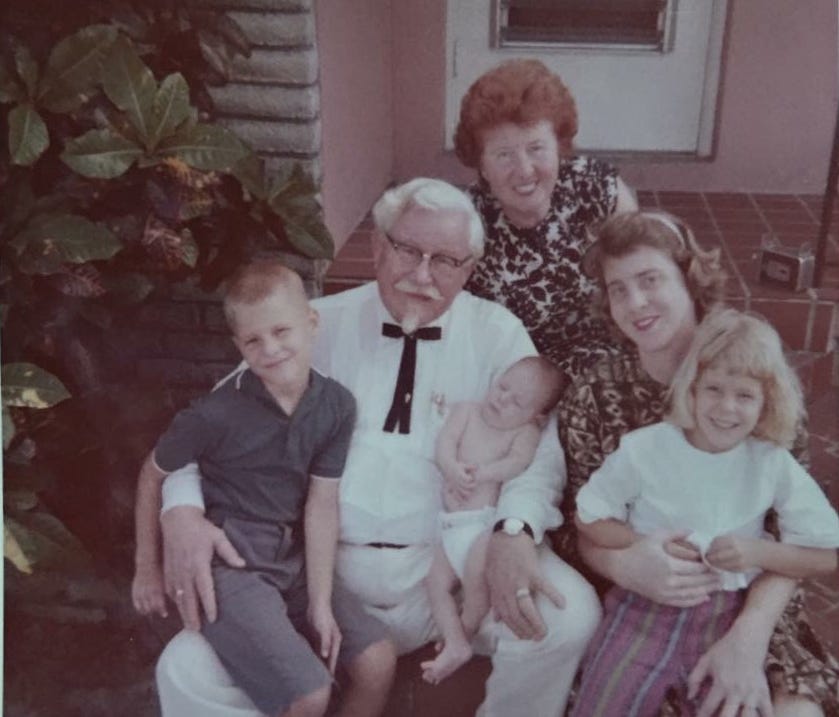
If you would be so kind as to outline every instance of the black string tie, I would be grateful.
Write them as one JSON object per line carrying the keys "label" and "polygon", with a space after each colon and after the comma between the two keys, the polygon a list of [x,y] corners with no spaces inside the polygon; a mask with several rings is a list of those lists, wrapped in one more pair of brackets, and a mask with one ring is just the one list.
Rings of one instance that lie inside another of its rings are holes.
{"label": "black string tie", "polygon": [[394,433],[398,427],[399,433],[406,434],[410,433],[410,425],[416,363],[416,350],[417,340],[441,340],[441,327],[421,327],[411,334],[405,334],[399,325],[384,323],[382,327],[382,335],[389,338],[403,338],[404,342],[394,394],[392,403],[384,424],[383,431]]}

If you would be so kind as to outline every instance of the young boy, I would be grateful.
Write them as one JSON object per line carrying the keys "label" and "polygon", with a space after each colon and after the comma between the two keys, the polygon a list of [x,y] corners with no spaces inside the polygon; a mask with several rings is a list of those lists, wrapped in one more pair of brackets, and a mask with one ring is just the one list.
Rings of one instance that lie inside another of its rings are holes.
{"label": "young boy", "polygon": [[[246,563],[241,569],[217,562],[213,567],[219,618],[201,629],[234,679],[265,715],[321,715],[327,710],[335,664],[341,662],[351,681],[342,701],[342,714],[378,715],[384,706],[396,660],[383,626],[366,614],[351,595],[332,585],[339,522],[338,487],[354,425],[355,401],[347,389],[310,369],[312,348],[318,317],[307,301],[300,278],[277,261],[265,260],[241,267],[229,280],[224,301],[225,316],[246,367],[206,396],[178,414],[143,465],[139,477],[136,508],[137,551],[132,596],[138,612],[165,614],[158,520],[163,477],[192,461],[200,463],[208,518],[223,529]],[[308,632],[317,648],[317,655],[302,634]]]}
{"label": "young boy", "polygon": [[[524,471],[533,459],[548,415],[558,400],[561,387],[561,373],[547,359],[532,355],[516,362],[499,377],[481,403],[462,402],[454,405],[438,437],[436,451],[436,460],[444,479],[443,501],[445,510],[440,516],[441,534],[426,582],[434,618],[442,635],[442,649],[434,659],[422,663],[423,679],[435,684],[450,675],[472,656],[471,640],[489,609],[489,598],[483,574],[490,529],[495,519],[495,507],[503,484]],[[462,579],[463,607],[459,616],[452,592]]]}

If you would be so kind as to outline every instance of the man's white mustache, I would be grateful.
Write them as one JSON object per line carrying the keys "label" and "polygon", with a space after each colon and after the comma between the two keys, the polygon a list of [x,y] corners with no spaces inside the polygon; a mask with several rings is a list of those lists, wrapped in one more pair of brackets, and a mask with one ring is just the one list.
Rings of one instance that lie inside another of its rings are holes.
{"label": "man's white mustache", "polygon": [[432,286],[419,286],[409,279],[403,279],[395,284],[395,288],[400,291],[417,295],[434,300],[441,300],[443,297],[439,290]]}

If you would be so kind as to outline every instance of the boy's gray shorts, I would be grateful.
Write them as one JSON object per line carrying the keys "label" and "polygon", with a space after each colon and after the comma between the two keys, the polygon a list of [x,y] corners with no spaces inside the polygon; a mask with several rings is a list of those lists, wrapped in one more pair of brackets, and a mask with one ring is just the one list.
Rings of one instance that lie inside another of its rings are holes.
{"label": "boy's gray shorts", "polygon": [[[290,588],[281,592],[272,581],[271,576],[259,572],[218,566],[213,568],[218,614],[216,622],[204,624],[202,631],[237,684],[263,713],[270,715],[282,714],[296,700],[332,682],[328,669],[305,637],[312,634],[306,618],[308,601],[305,580],[299,580]],[[332,598],[333,613],[342,635],[338,664],[347,664],[369,646],[387,637],[386,629],[379,621],[365,612],[357,598],[336,584]]]}

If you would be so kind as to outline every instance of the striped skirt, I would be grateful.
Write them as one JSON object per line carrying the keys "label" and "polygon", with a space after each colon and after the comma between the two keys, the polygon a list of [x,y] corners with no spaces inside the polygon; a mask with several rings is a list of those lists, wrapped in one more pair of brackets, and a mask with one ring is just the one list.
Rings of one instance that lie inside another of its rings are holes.
{"label": "striped skirt", "polygon": [[590,643],[582,664],[582,676],[571,717],[640,717],[657,715],[666,697],[679,703],[683,714],[693,714],[701,701],[702,694],[689,703],[687,699],[687,678],[701,655],[728,630],[740,611],[745,598],[745,591],[721,591],[714,593],[708,601],[692,608],[676,608],[655,603],[635,593],[615,587],[606,595],[603,620]]}

